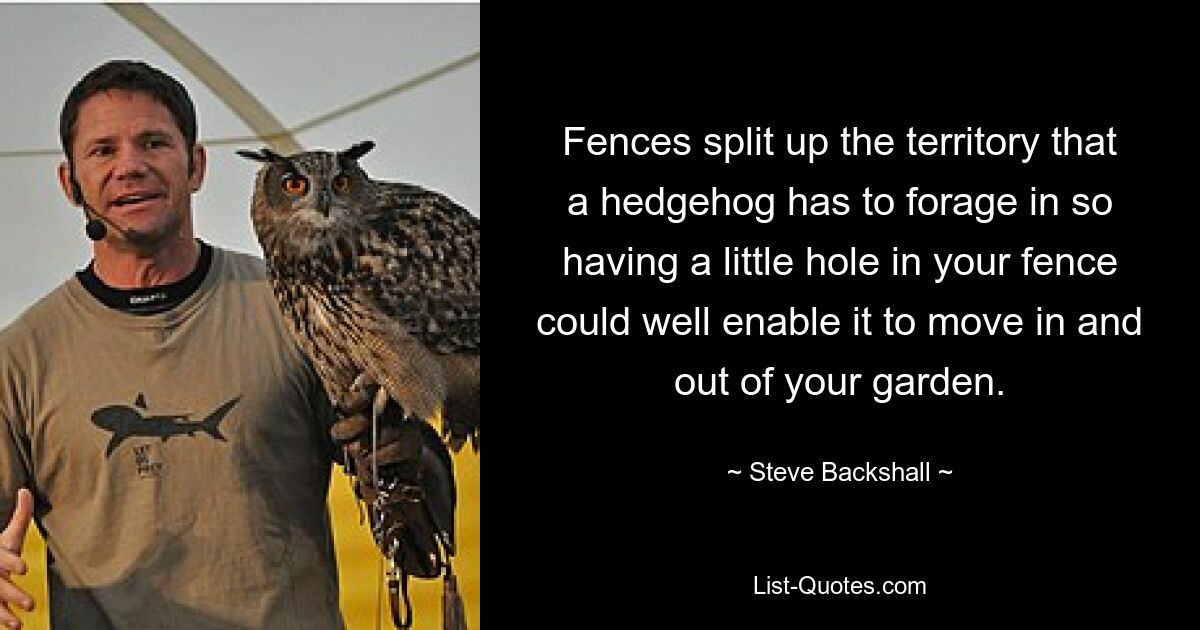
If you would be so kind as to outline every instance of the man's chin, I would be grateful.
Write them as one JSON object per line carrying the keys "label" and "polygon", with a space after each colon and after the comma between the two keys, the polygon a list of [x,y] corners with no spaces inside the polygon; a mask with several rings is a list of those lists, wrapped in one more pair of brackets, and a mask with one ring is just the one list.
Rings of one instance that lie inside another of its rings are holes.
{"label": "man's chin", "polygon": [[152,253],[173,242],[179,237],[179,228],[177,224],[162,226],[141,226],[131,225],[121,226],[121,230],[117,235],[120,240],[130,247],[144,253]]}

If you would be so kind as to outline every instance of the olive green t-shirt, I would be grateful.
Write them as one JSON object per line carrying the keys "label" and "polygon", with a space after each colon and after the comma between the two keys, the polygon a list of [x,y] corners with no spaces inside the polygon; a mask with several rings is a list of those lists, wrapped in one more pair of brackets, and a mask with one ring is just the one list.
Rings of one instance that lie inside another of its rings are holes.
{"label": "olive green t-shirt", "polygon": [[51,622],[56,630],[198,630],[208,628],[287,629],[342,628],[334,551],[326,499],[332,452],[328,439],[329,406],[314,371],[288,335],[271,296],[261,260],[214,247],[212,263],[200,287],[174,309],[153,315],[132,315],[103,306],[73,277],[35,305],[0,334],[0,524],[8,521],[18,487],[30,487],[36,499],[35,518],[47,541]]}

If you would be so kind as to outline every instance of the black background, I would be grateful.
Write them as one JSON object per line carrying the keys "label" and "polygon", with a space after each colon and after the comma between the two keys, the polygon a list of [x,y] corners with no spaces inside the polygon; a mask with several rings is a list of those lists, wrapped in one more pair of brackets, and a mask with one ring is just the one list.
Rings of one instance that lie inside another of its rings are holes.
{"label": "black background", "polygon": [[[991,34],[896,23],[877,31],[768,15],[650,16],[617,11],[583,16],[490,15],[486,130],[489,212],[489,338],[501,348],[489,364],[488,569],[489,618],[520,627],[780,627],[909,619],[958,625],[998,620],[1145,621],[1170,612],[1159,604],[1177,592],[1186,425],[1191,336],[1183,333],[1190,274],[1189,134],[1180,96],[1184,70],[1167,31],[1156,32],[1153,47],[1131,46],[1128,37],[1068,37],[1018,24]],[[595,198],[602,185],[621,192],[774,192],[776,217],[766,225],[747,217],[689,217],[680,225],[659,217],[570,217],[566,210],[572,192]],[[926,484],[759,484],[725,473],[755,461],[816,466],[827,460],[846,465],[928,462],[955,473]],[[998,217],[988,225],[967,217],[907,217],[903,203],[908,185],[930,192],[1014,193],[1024,211],[1029,187],[1059,195],[1059,217]],[[1007,157],[909,157],[904,132],[910,125],[920,132],[1021,132],[1042,134],[1031,164]],[[871,402],[870,378],[878,372],[937,372],[947,365],[954,372],[990,372],[1005,396],[897,398],[887,405]],[[839,314],[844,332],[834,337],[727,337],[719,333],[720,314],[784,311],[790,306]],[[797,271],[783,278],[700,278],[687,274],[689,254],[734,246],[764,246],[793,255]],[[598,133],[689,134],[690,156],[600,157],[562,153],[567,125]],[[563,277],[562,247],[581,253],[679,253],[679,280],[666,285],[651,277]],[[754,595],[753,579],[769,577],[927,581],[924,597]],[[1018,312],[1027,324],[1021,336],[934,338],[921,331],[928,312]],[[1024,277],[1017,254],[1028,245],[1042,252],[1113,253],[1120,270],[1111,277]],[[542,313],[594,313],[603,307],[632,309],[630,337],[544,337],[534,326]],[[672,386],[679,372],[758,372],[776,366],[775,396],[743,397],[731,376],[729,397],[679,397]],[[882,271],[873,277],[813,278],[803,273],[804,247],[843,253],[851,246],[880,255]],[[1012,252],[1008,276],[932,281],[932,252]],[[863,372],[858,397],[786,399],[782,372]],[[686,312],[698,304],[712,306],[714,335],[706,337],[649,337],[640,331],[640,312]],[[776,156],[741,157],[728,164],[703,154],[702,136],[771,126]],[[1117,129],[1117,157],[1055,157],[1048,134],[1058,125],[1086,133]],[[1142,306],[1142,336],[1085,338],[1073,334],[1080,312],[1127,313]],[[803,192],[848,193],[852,210],[847,217],[786,217],[787,187]],[[897,140],[891,157],[842,157],[838,132],[853,125]],[[831,150],[813,164],[782,151],[785,133],[825,133]],[[1107,217],[1076,217],[1069,212],[1071,194],[1112,195],[1116,209]],[[923,255],[923,276],[899,279],[887,273],[891,246]],[[889,217],[863,217],[860,194],[865,186],[895,195],[898,210]],[[1034,337],[1032,313],[1037,306],[1066,316],[1068,336]],[[883,336],[883,307],[915,314],[918,332],[908,337]],[[873,337],[850,337],[848,312],[858,304],[875,312]]]}

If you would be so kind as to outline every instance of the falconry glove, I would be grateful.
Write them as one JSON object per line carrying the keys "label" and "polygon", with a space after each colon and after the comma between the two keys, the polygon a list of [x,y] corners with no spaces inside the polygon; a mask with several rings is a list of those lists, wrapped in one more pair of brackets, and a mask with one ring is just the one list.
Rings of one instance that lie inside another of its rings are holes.
{"label": "falconry glove", "polygon": [[405,418],[401,408],[371,383],[353,390],[346,401],[339,405],[340,419],[331,426],[331,437],[344,449],[346,471],[353,476],[356,496],[367,505],[373,539],[389,563],[388,584],[393,621],[398,628],[411,628],[412,612],[407,590],[408,577],[444,579],[443,614],[445,630],[465,630],[465,614],[450,561],[454,554],[453,530],[456,495],[452,462],[445,443],[427,422]]}

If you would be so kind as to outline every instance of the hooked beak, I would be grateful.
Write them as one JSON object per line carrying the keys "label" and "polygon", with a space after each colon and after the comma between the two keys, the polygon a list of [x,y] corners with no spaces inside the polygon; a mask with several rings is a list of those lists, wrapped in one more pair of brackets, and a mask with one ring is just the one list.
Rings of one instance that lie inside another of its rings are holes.
{"label": "hooked beak", "polygon": [[318,194],[318,210],[323,216],[328,217],[330,212],[331,200],[331,195],[328,187],[323,187]]}

